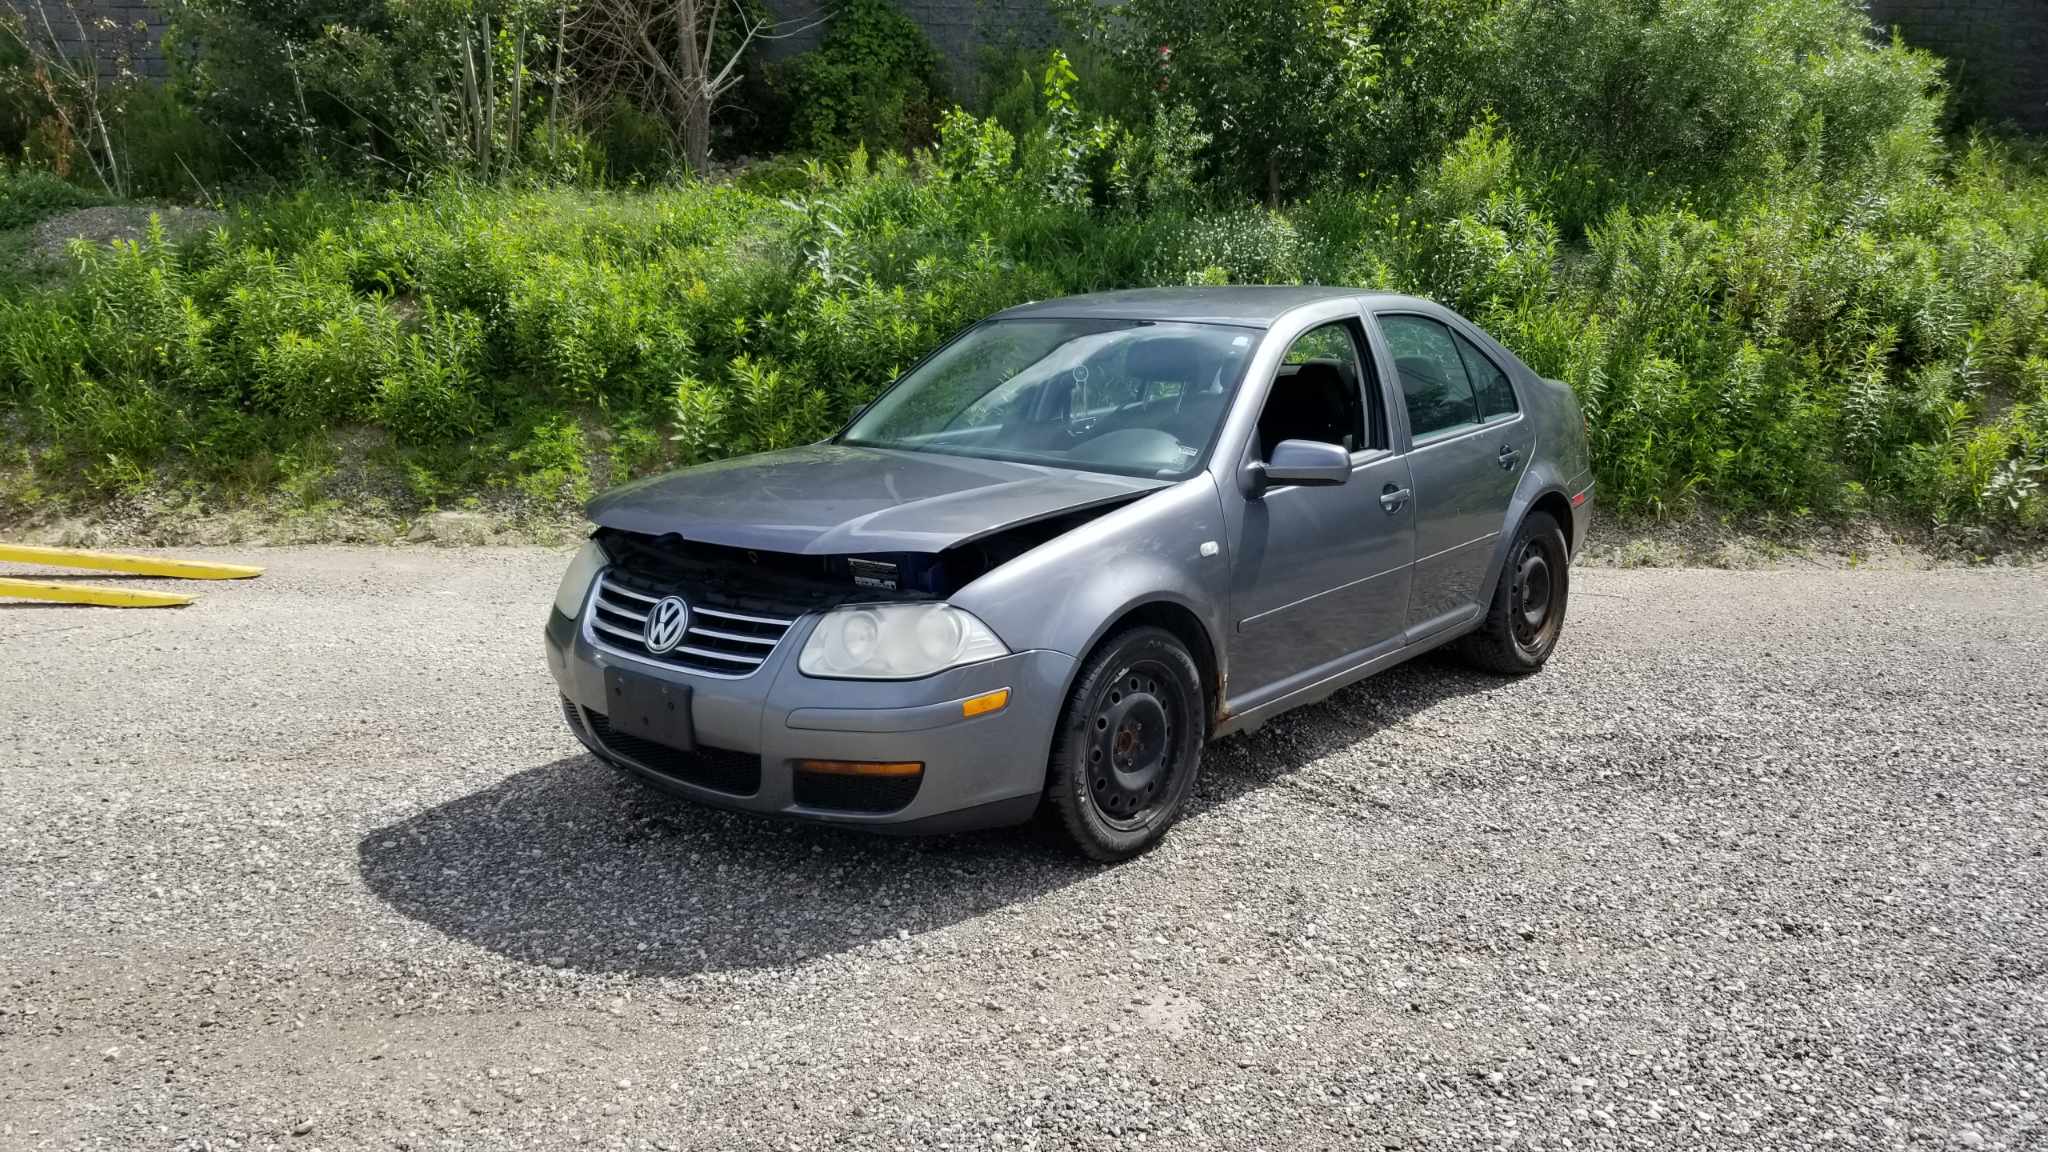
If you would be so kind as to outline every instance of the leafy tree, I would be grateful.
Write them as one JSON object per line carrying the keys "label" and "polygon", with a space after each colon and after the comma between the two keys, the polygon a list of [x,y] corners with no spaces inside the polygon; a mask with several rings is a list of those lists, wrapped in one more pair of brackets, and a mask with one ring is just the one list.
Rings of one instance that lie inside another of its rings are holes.
{"label": "leafy tree", "polygon": [[1134,0],[1110,10],[1089,0],[1059,0],[1067,19],[1123,69],[1126,80],[1149,86],[1172,103],[1190,104],[1213,139],[1207,153],[1219,177],[1277,204],[1284,194],[1304,189],[1320,177],[1344,175],[1355,141],[1370,132],[1377,115],[1376,93],[1381,81],[1381,52],[1360,9],[1337,0],[1272,0],[1260,4],[1231,0]]}

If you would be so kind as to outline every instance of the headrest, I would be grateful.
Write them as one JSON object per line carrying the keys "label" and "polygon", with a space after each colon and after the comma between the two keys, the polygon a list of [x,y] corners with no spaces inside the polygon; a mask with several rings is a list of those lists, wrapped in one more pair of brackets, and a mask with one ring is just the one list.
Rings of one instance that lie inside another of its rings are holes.
{"label": "headrest", "polygon": [[1133,378],[1148,381],[1172,381],[1193,385],[1201,374],[1202,348],[1197,341],[1179,337],[1164,336],[1136,342],[1129,347],[1126,354],[1127,371]]}
{"label": "headrest", "polygon": [[1334,364],[1326,361],[1310,360],[1299,365],[1293,377],[1293,387],[1299,390],[1313,389],[1329,393],[1341,393],[1345,386],[1343,374]]}
{"label": "headrest", "polygon": [[1397,360],[1397,368],[1402,376],[1433,384],[1442,384],[1446,383],[1435,361],[1426,357],[1402,357]]}

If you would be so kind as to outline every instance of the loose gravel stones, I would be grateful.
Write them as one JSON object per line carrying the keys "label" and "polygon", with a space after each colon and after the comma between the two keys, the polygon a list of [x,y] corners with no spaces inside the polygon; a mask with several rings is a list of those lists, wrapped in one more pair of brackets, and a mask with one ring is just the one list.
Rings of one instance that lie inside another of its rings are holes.
{"label": "loose gravel stones", "polygon": [[1195,809],[1158,851],[1115,869],[1081,865],[1018,833],[898,841],[708,811],[657,796],[593,763],[562,729],[537,636],[565,555],[546,551],[279,550],[261,581],[215,587],[179,613],[0,607],[0,1148],[419,1149],[1424,1148],[2048,1148],[2048,631],[2048,571],[1578,571],[1561,649],[1545,673],[1507,682],[1429,658],[1209,749]]}

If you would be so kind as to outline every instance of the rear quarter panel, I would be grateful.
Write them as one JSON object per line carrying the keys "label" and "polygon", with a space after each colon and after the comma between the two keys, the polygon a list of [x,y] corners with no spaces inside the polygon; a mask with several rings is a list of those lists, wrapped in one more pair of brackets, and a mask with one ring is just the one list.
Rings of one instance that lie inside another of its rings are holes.
{"label": "rear quarter panel", "polygon": [[[1529,466],[1525,469],[1508,508],[1480,600],[1482,605],[1490,601],[1517,528],[1533,507],[1548,494],[1563,497],[1565,502],[1591,484],[1590,461],[1581,409],[1569,385],[1537,375],[1508,353],[1518,371],[1517,392],[1536,433]],[[1590,503],[1569,512],[1573,522],[1562,525],[1574,553],[1581,542],[1592,508]]]}

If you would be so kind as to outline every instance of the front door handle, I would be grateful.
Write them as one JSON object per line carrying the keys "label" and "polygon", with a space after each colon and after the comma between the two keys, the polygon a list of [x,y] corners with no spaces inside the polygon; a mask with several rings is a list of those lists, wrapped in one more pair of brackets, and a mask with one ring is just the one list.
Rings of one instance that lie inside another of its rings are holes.
{"label": "front door handle", "polygon": [[1504,470],[1512,470],[1519,456],[1518,450],[1511,444],[1502,444],[1498,458],[1498,462]]}
{"label": "front door handle", "polygon": [[1379,500],[1384,510],[1390,514],[1397,513],[1412,497],[1412,491],[1407,488],[1389,484],[1384,488]]}

